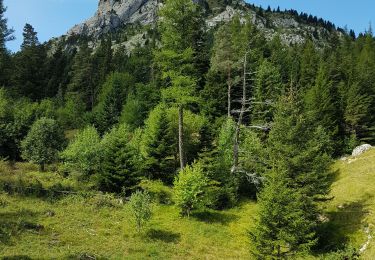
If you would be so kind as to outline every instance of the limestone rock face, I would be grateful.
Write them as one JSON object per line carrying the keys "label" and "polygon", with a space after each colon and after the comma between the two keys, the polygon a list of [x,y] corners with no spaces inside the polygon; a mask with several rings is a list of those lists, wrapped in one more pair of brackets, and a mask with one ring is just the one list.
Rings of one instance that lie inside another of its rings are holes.
{"label": "limestone rock face", "polygon": [[[231,5],[216,7],[212,7],[205,18],[207,27],[212,28],[223,23],[229,21],[238,15],[243,23],[248,19],[260,30],[262,30],[267,40],[271,40],[277,34],[283,43],[288,44],[301,44],[305,42],[306,38],[310,38],[317,46],[322,47],[328,44],[326,36],[332,34],[326,29],[319,26],[313,26],[310,24],[297,21],[296,17],[285,13],[270,13],[267,17],[258,15],[244,0],[233,0]],[[92,37],[94,42],[102,35],[112,32],[126,24],[131,23],[139,23],[142,25],[155,24],[157,20],[157,12],[162,5],[162,0],[99,0],[98,9],[93,17],[78,25],[69,30],[66,36],[81,35]],[[191,0],[197,3],[206,4],[211,1],[197,0]],[[124,44],[120,42],[117,44]]]}
{"label": "limestone rock face", "polygon": [[100,0],[99,2],[98,9],[94,16],[81,24],[75,26],[68,31],[67,35],[84,35],[96,37],[114,30],[124,24],[139,22],[143,25],[153,23],[155,19],[155,16],[158,4],[158,0]]}
{"label": "limestone rock face", "polygon": [[352,155],[353,156],[358,156],[371,149],[372,149],[372,146],[368,144],[364,144],[362,145],[357,147],[353,150]]}

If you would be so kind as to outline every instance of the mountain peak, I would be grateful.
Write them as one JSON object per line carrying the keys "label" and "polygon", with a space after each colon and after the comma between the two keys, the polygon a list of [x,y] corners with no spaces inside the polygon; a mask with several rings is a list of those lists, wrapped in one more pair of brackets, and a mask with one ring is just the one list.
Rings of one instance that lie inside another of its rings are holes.
{"label": "mountain peak", "polygon": [[82,23],[73,27],[73,28],[68,31],[67,35],[84,35],[96,37],[114,30],[125,24],[138,22],[142,24],[150,24],[155,20],[155,16],[158,4],[158,0],[99,0],[98,9],[94,16]]}
{"label": "mountain peak", "polygon": [[[230,21],[234,16],[239,15],[244,22],[248,17],[254,25],[265,33],[267,39],[272,39],[275,35],[279,35],[282,41],[287,44],[301,44],[308,38],[312,39],[316,45],[325,45],[330,37],[338,32],[332,24],[321,19],[303,14],[298,14],[296,10],[276,11],[267,11],[261,8],[249,4],[242,0],[236,0],[228,1],[226,5],[222,1],[214,0],[191,0],[201,4],[207,11],[206,22],[208,27],[213,28],[220,23]],[[157,11],[162,4],[160,0],[99,0],[97,12],[91,18],[69,30],[66,36],[79,35],[89,36],[94,39],[98,39],[102,35],[113,32],[127,24],[137,23],[144,25],[155,23],[157,18]]]}

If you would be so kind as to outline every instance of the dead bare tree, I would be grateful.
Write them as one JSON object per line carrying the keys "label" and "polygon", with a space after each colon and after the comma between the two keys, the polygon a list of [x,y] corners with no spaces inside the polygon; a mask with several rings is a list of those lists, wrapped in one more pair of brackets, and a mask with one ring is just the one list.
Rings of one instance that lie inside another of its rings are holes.
{"label": "dead bare tree", "polygon": [[236,126],[234,140],[233,161],[233,165],[231,171],[233,173],[238,169],[239,157],[239,145],[240,129],[242,124],[243,118],[246,108],[246,77],[247,57],[248,53],[245,53],[243,65],[243,76],[242,93],[241,108],[239,112],[239,117]]}
{"label": "dead bare tree", "polygon": [[[272,105],[273,102],[270,100],[263,102],[259,102],[252,98],[247,98],[247,94],[249,89],[249,85],[248,81],[253,79],[246,76],[253,75],[257,72],[247,72],[248,60],[248,52],[246,52],[244,56],[243,64],[242,87],[242,98],[238,100],[233,100],[233,102],[241,102],[241,108],[236,110],[231,110],[231,113],[235,113],[239,114],[237,121],[234,135],[233,152],[233,165],[231,169],[231,174],[237,173],[241,173],[245,174],[250,182],[258,186],[263,179],[256,173],[250,173],[240,168],[239,162],[240,144],[240,139],[241,129],[244,125],[244,119],[245,113],[249,113],[250,117],[252,110],[252,106],[255,104],[260,104]],[[245,127],[249,128],[256,129],[268,132],[270,129],[270,125],[251,125]]]}

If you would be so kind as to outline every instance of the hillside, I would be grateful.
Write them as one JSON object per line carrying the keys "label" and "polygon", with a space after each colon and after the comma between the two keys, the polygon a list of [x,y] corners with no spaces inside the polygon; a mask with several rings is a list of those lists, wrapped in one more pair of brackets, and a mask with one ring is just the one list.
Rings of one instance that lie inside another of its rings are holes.
{"label": "hillside", "polygon": [[0,0],[0,78],[0,203],[3,212],[0,236],[4,256],[25,255],[32,258],[158,258],[259,259],[318,258],[329,259],[353,259],[359,251],[369,258],[372,254],[372,177],[373,151],[362,156],[333,162],[362,144],[360,150],[375,144],[375,39],[371,29],[359,35],[336,28],[332,23],[294,10],[266,10],[239,0],[164,0],[101,0],[95,15],[63,37],[45,44],[39,42],[37,33],[31,24],[25,24],[21,49],[18,53],[8,52],[5,43],[13,39],[13,30],[8,27],[3,0]]}
{"label": "hillside", "polygon": [[375,200],[374,196],[375,192],[375,150],[372,150],[356,158],[350,158],[338,161],[335,166],[337,173],[336,179],[332,187],[331,195],[334,199],[327,205],[328,214],[332,222],[332,227],[336,227],[340,230],[332,235],[333,241],[338,241],[342,243],[350,243],[355,247],[363,250],[363,254],[361,259],[373,259],[375,252],[375,242],[373,238],[374,234],[375,220],[374,211],[375,213]]}
{"label": "hillside", "polygon": [[[0,253],[1,257],[25,257],[20,259],[120,259],[250,259],[247,231],[256,217],[257,205],[252,201],[243,201],[233,209],[222,211],[209,210],[196,212],[188,219],[180,217],[174,205],[155,204],[153,208],[154,216],[142,234],[138,235],[129,221],[127,206],[120,203],[115,199],[101,195],[89,195],[81,190],[82,195],[74,194],[60,196],[38,195],[22,192],[20,183],[26,187],[34,187],[37,179],[46,190],[53,190],[53,185],[61,184],[54,189],[68,189],[65,187],[76,187],[73,182],[60,177],[57,172],[38,173],[33,165],[19,164],[12,170],[2,162],[0,169],[2,173],[0,184],[2,191],[1,196],[0,222],[1,220]],[[326,225],[326,245],[334,248],[342,245],[360,248],[369,241],[360,259],[372,259],[375,254],[375,241],[367,237],[373,235],[375,223],[375,200],[373,194],[375,194],[375,149],[358,157],[336,162],[334,167],[337,171],[331,194],[334,199],[326,204],[326,213],[329,221]],[[13,195],[3,192],[16,183],[19,188]],[[318,259],[326,255],[319,253],[309,258]]]}

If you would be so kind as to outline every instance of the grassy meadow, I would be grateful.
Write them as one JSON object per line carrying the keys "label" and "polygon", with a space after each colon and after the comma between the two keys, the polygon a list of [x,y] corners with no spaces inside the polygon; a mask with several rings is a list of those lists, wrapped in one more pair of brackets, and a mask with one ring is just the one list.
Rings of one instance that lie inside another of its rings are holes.
{"label": "grassy meadow", "polygon": [[[0,198],[0,255],[5,259],[187,259],[250,259],[248,233],[256,215],[256,202],[247,200],[243,201],[235,208],[221,211],[209,210],[196,212],[189,218],[182,218],[174,205],[153,204],[153,219],[143,230],[139,235],[130,220],[126,203],[114,197],[92,192],[89,184],[79,184],[73,179],[62,177],[51,168],[49,172],[39,173],[37,167],[30,164],[17,164],[11,167],[4,162],[0,162],[0,187],[2,191]],[[325,203],[326,211],[324,218],[324,239],[321,243],[326,246],[327,251],[340,245],[353,247],[359,249],[367,242],[367,246],[362,255],[361,259],[372,259],[375,254],[374,241],[371,237],[375,227],[375,217],[373,213],[375,209],[375,149],[357,158],[350,158],[338,161],[334,166],[336,179],[332,187],[331,200]],[[310,259],[324,259],[326,255],[317,253]],[[62,189],[70,193],[61,193]]]}

